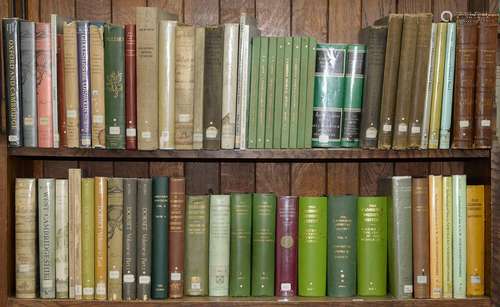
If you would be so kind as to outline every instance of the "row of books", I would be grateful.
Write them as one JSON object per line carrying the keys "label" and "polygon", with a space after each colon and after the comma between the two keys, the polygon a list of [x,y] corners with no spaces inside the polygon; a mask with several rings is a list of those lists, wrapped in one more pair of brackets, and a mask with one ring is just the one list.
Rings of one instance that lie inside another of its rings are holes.
{"label": "row of books", "polygon": [[459,14],[452,21],[451,14],[444,22],[432,23],[432,14],[423,14],[392,14],[364,30],[364,35],[368,45],[364,102],[361,118],[361,148],[396,149],[418,148],[426,149],[471,148],[490,148],[493,126],[496,115],[492,112],[495,99],[495,68],[497,44],[497,14]]}
{"label": "row of books", "polygon": [[273,193],[233,193],[229,195],[186,195],[185,179],[162,176],[151,178],[82,178],[80,169],[70,169],[68,179],[51,179],[17,178],[15,192],[16,296],[20,298],[60,298],[116,300],[177,298],[185,296],[324,296],[340,297],[392,295],[397,298],[460,298],[484,295],[484,227],[485,195],[484,186],[466,186],[466,175],[414,177],[396,176],[380,180],[380,196],[277,196]]}

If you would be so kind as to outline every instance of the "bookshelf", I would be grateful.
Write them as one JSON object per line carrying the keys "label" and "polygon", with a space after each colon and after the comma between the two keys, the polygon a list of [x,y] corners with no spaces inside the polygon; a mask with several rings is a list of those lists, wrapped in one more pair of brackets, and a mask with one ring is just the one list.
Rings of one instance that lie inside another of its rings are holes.
{"label": "bookshelf", "polygon": [[[349,149],[275,150],[213,150],[139,151],[78,149],[49,149],[7,148],[4,127],[0,134],[0,262],[0,306],[150,306],[171,305],[194,306],[263,306],[278,305],[351,306],[489,306],[500,303],[500,243],[500,232],[493,231],[500,228],[500,210],[497,205],[500,191],[500,143],[495,143],[492,149],[470,150],[416,150],[394,151]],[[125,302],[28,299],[15,299],[14,294],[14,228],[13,185],[16,177],[67,177],[67,168],[80,167],[85,176],[148,177],[156,175],[185,176],[187,194],[240,192],[249,191],[264,192],[273,191],[280,195],[296,194],[305,195],[319,195],[328,193],[369,195],[377,192],[377,181],[381,176],[398,175],[424,176],[430,174],[442,174],[447,175],[465,173],[471,182],[491,185],[491,207],[486,207],[486,297],[456,299],[396,300],[392,298],[356,298],[344,299],[295,297],[286,301],[280,298],[189,298],[161,301],[135,301]],[[132,7],[148,5],[161,7],[180,16],[181,21],[203,25],[236,21],[242,9],[256,16],[264,35],[311,35],[320,41],[356,43],[360,29],[389,12],[439,12],[446,9],[454,12],[472,10],[497,10],[497,1],[475,0],[221,0],[26,0],[26,19],[47,21],[51,12],[80,19],[96,19],[116,23],[132,23],[136,14]],[[0,17],[6,17],[12,9],[10,0],[0,0]],[[18,6],[13,14],[22,16]]]}

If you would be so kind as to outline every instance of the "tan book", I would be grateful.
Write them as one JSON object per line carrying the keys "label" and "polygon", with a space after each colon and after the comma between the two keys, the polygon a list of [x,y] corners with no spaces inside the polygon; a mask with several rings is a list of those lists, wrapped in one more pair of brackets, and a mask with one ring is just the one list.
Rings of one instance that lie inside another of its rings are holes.
{"label": "tan book", "polygon": [[66,105],[67,147],[74,148],[79,147],[79,101],[78,78],[77,40],[76,33],[76,22],[64,23],[63,30],[63,34],[64,46],[63,50],[64,58],[64,101]]}
{"label": "tan book", "polygon": [[90,25],[90,49],[91,97],[92,109],[91,107],[92,115],[92,148],[105,148],[105,107],[104,92],[105,88],[104,73],[104,52],[103,29],[103,25]]}
{"label": "tan book", "polygon": [[95,212],[94,216],[95,220],[95,238],[94,242],[95,246],[94,250],[95,252],[95,300],[107,300],[107,177],[95,177],[94,200],[95,208]]}
{"label": "tan book", "polygon": [[122,265],[123,231],[122,233],[123,225],[123,178],[110,178],[108,181],[108,188],[107,193],[108,200],[107,221],[108,255],[108,300],[122,300]]}
{"label": "tan book", "polygon": [[224,25],[224,46],[223,69],[222,103],[222,121],[221,144],[221,149],[234,149],[235,141],[236,113],[237,83],[238,53],[238,46],[239,24],[235,23],[229,23]]}
{"label": "tan book", "polygon": [[194,92],[195,58],[195,27],[186,25],[178,25],[176,29],[175,64],[176,69],[175,88],[175,145],[176,149],[193,149],[193,114]]}
{"label": "tan book", "polygon": [[430,278],[431,298],[441,298],[443,293],[443,220],[442,187],[442,176],[435,176],[431,175],[429,178],[429,219],[430,241]]}
{"label": "tan book", "polygon": [[196,27],[195,34],[195,54],[194,99],[193,122],[193,149],[202,149],[203,145],[203,114],[204,106],[203,102],[204,98],[203,91],[204,93],[204,68],[205,46],[205,27]]}
{"label": "tan book", "polygon": [[81,262],[82,258],[81,239],[81,169],[69,169],[68,174],[68,204],[69,208],[68,212],[69,228],[68,232],[69,234],[68,243],[69,249],[68,253],[69,257],[69,298],[82,299],[82,273]]}

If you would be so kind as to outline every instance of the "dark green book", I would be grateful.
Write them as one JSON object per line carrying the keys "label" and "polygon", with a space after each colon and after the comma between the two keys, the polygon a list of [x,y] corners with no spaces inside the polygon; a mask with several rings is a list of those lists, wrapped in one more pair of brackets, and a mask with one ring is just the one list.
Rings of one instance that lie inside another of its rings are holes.
{"label": "dark green book", "polygon": [[105,120],[106,142],[106,148],[115,149],[125,149],[125,77],[124,30],[123,26],[107,24],[104,27],[104,50],[105,98]]}
{"label": "dark green book", "polygon": [[168,296],[168,225],[169,217],[168,213],[169,201],[169,178],[166,176],[153,177],[153,188],[152,229],[152,252],[151,256],[152,260],[152,268],[151,297],[154,299],[166,299]]}
{"label": "dark green book", "polygon": [[300,70],[299,85],[299,106],[298,117],[297,140],[297,148],[305,148],[305,136],[304,132],[306,119],[307,95],[308,72],[308,59],[310,46],[309,45],[310,42],[309,37],[302,37],[301,40]]}
{"label": "dark green book", "polygon": [[256,148],[257,142],[257,125],[259,88],[259,81],[260,53],[261,37],[254,37],[252,40],[251,67],[250,78],[250,97],[248,115],[248,120],[247,129],[248,133],[247,140],[247,146],[250,150]]}
{"label": "dark green book", "polygon": [[276,79],[275,84],[274,103],[273,138],[273,142],[272,148],[276,149],[281,147],[281,129],[283,114],[282,115],[283,105],[283,98],[284,76],[284,70],[285,48],[285,37],[278,37],[277,40],[276,68]]}
{"label": "dark green book", "polygon": [[257,139],[256,148],[265,148],[265,134],[266,108],[267,91],[268,59],[268,55],[269,37],[262,37],[261,40],[260,52],[259,69],[259,80],[258,99],[257,122]]}
{"label": "dark green book", "polygon": [[251,284],[251,249],[252,243],[251,239],[252,231],[252,194],[248,193],[247,194],[231,193],[230,214],[230,221],[231,235],[230,244],[230,263],[229,292],[230,296],[250,296]]}
{"label": "dark green book", "polygon": [[328,254],[327,277],[327,295],[335,297],[350,297],[356,295],[356,242],[357,220],[357,196],[346,195],[344,196],[328,196]]}
{"label": "dark green book", "polygon": [[283,103],[282,110],[281,133],[281,148],[288,148],[289,144],[290,128],[290,114],[291,92],[291,79],[292,65],[293,37],[286,37],[284,46],[285,50],[284,55],[283,84]]}
{"label": "dark green book", "polygon": [[307,102],[305,114],[306,118],[304,132],[304,148],[312,148],[312,134],[313,114],[314,92],[315,73],[316,63],[316,52],[317,40],[310,36],[308,61],[307,88]]}
{"label": "dark green book", "polygon": [[275,96],[276,78],[276,72],[277,50],[277,37],[269,37],[268,62],[267,90],[266,111],[266,116],[265,139],[265,148],[273,148],[274,117]]}
{"label": "dark green book", "polygon": [[299,108],[300,86],[301,53],[301,47],[302,41],[301,37],[293,37],[292,55],[291,74],[290,102],[290,109],[289,132],[289,137],[288,148],[297,148],[297,138],[298,126]]}
{"label": "dark green book", "polygon": [[252,279],[252,296],[274,296],[275,253],[275,231],[276,209],[276,198],[275,194],[254,193],[252,201]]}

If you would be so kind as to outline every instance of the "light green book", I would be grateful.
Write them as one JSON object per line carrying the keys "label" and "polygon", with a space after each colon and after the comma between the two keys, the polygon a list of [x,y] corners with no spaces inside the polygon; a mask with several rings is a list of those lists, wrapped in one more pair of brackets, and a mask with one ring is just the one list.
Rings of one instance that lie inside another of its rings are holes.
{"label": "light green book", "polygon": [[466,175],[452,175],[452,191],[453,199],[452,203],[453,225],[453,298],[466,298],[466,266],[467,224],[467,198],[466,193],[467,189],[466,182]]}
{"label": "light green book", "polygon": [[266,108],[265,133],[265,148],[273,148],[274,119],[275,94],[276,80],[276,72],[277,50],[277,37],[270,37],[269,40],[268,56],[268,60],[267,91]]}
{"label": "light green book", "polygon": [[230,195],[210,195],[210,215],[209,238],[209,296],[229,296],[229,276],[230,254]]}
{"label": "light green book", "polygon": [[290,104],[289,136],[288,148],[297,148],[298,119],[299,115],[300,80],[301,58],[301,47],[302,41],[301,37],[293,37],[291,73]]}
{"label": "light green book", "polygon": [[281,134],[282,120],[283,112],[282,114],[283,107],[284,75],[285,53],[285,37],[278,37],[277,40],[276,68],[276,78],[274,100],[274,118],[273,123],[274,127],[272,147],[277,149],[281,147]]}
{"label": "light green book", "polygon": [[289,148],[290,128],[290,114],[291,92],[291,79],[292,65],[293,37],[286,37],[285,40],[284,64],[283,81],[283,104],[282,111],[281,134],[281,148]]}
{"label": "light green book", "polygon": [[452,115],[454,81],[455,59],[456,29],[456,23],[448,23],[446,43],[445,53],[444,76],[441,121],[439,144],[439,149],[450,149],[450,135]]}
{"label": "light green book", "polygon": [[307,98],[308,72],[309,74],[308,67],[309,45],[310,41],[308,37],[302,37],[301,40],[300,68],[299,87],[299,108],[298,117],[297,140],[297,148],[305,148],[305,136],[304,132],[307,112],[306,112],[307,102],[308,104]]}
{"label": "light green book", "polygon": [[247,136],[247,146],[250,150],[256,148],[257,140],[257,124],[258,102],[259,76],[260,53],[261,37],[254,37],[252,40],[251,68],[250,77],[250,94],[248,115],[247,128],[248,133]]}
{"label": "light green book", "polygon": [[266,103],[267,95],[267,86],[268,64],[268,57],[269,37],[261,37],[260,55],[259,66],[259,74],[258,97],[257,124],[257,135],[256,148],[264,148],[265,146]]}
{"label": "light green book", "polygon": [[82,193],[81,204],[82,211],[81,216],[81,224],[82,230],[81,234],[82,238],[82,283],[83,299],[94,299],[95,280],[94,275],[94,218],[94,178],[82,178],[81,183],[81,189]]}
{"label": "light green book", "polygon": [[452,221],[452,180],[451,176],[443,176],[443,192],[442,194],[443,212],[442,216],[443,220],[443,291],[442,298],[452,298],[453,294],[453,253],[452,236],[453,232]]}
{"label": "light green book", "polygon": [[308,62],[308,70],[307,79],[308,77],[307,86],[307,101],[305,114],[306,118],[304,132],[304,148],[312,148],[312,134],[313,114],[314,92],[315,73],[316,67],[316,52],[317,40],[310,36]]}

